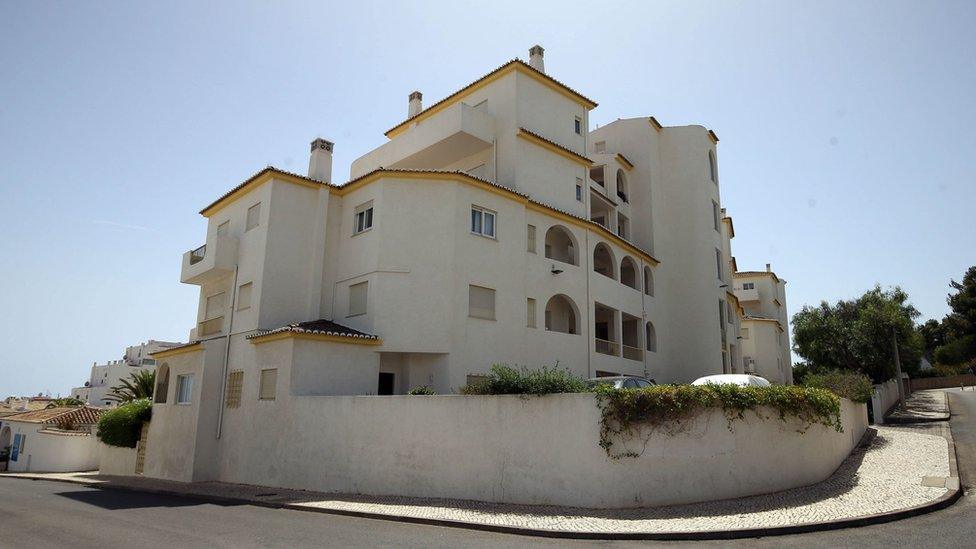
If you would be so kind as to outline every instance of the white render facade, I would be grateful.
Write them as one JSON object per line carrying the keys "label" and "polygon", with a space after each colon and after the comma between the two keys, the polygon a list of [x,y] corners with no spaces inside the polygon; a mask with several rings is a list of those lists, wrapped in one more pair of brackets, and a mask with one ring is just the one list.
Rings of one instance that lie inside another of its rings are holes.
{"label": "white render facade", "polygon": [[791,384],[793,382],[788,319],[785,289],[786,281],[778,277],[767,264],[765,271],[747,271],[734,273],[734,292],[743,308],[744,316],[741,322],[741,334],[740,339],[745,370],[760,375],[775,383]]}
{"label": "white render facade", "polygon": [[174,347],[179,346],[179,343],[153,340],[136,345],[127,347],[122,359],[109,361],[103,364],[94,363],[91,368],[89,380],[81,387],[71,389],[71,397],[79,399],[85,403],[95,406],[116,406],[117,402],[107,398],[111,387],[119,385],[120,381],[128,378],[134,373],[145,370],[154,371],[156,366],[156,361],[150,354]]}
{"label": "white render facade", "polygon": [[622,374],[648,376],[660,382],[688,382],[707,374],[744,371],[738,340],[743,312],[732,290],[731,223],[720,207],[715,134],[701,126],[663,127],[652,117],[620,120],[589,133],[588,114],[597,104],[543,73],[541,48],[533,48],[529,63],[513,60],[425,110],[419,92],[410,95],[408,119],[386,132],[389,142],[354,161],[348,183],[332,183],[332,142],[313,140],[307,176],[266,167],[200,211],[208,222],[205,244],[183,255],[182,282],[201,286],[197,320],[188,344],[154,353],[159,365],[146,474],[189,480],[219,477],[221,441],[250,437],[247,417],[307,396],[403,394],[421,385],[449,394],[499,363],[531,367],[557,365],[583,377]]}

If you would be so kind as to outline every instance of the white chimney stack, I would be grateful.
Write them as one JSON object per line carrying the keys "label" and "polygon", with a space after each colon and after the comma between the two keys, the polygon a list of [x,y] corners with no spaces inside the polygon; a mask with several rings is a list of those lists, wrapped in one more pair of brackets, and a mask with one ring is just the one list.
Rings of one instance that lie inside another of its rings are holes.
{"label": "white chimney stack", "polygon": [[534,46],[529,49],[529,65],[540,72],[545,72],[544,63],[544,50],[539,44]]}
{"label": "white chimney stack", "polygon": [[408,112],[408,118],[412,118],[418,114],[423,110],[422,105],[422,93],[418,91],[414,91],[409,95]]}
{"label": "white chimney stack", "polygon": [[771,265],[772,264],[768,263],[766,265],[766,272],[771,272]]}
{"label": "white chimney stack", "polygon": [[308,172],[308,177],[320,181],[331,184],[332,160],[334,143],[321,138],[317,138],[311,142],[311,149]]}

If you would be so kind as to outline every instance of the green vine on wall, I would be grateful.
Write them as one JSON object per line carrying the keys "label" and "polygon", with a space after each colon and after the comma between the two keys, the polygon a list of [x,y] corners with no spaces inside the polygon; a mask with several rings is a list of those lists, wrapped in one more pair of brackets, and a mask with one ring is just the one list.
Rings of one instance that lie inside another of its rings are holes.
{"label": "green vine on wall", "polygon": [[777,412],[781,422],[794,417],[802,423],[799,432],[804,432],[811,426],[817,424],[842,432],[839,397],[825,389],[794,386],[742,387],[734,385],[661,385],[639,389],[614,389],[608,386],[602,386],[595,389],[602,414],[599,443],[611,459],[637,457],[642,453],[629,450],[614,452],[615,439],[636,437],[642,433],[663,430],[669,434],[675,434],[684,430],[698,417],[708,409],[721,408],[725,414],[728,430],[733,431],[733,421],[744,419],[747,410],[755,413],[764,419],[768,419],[760,413],[760,408],[767,407]]}

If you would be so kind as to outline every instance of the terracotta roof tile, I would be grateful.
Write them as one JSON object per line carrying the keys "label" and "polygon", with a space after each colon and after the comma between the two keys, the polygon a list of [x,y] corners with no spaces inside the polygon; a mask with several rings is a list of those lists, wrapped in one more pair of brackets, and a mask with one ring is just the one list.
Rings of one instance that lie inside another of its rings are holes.
{"label": "terracotta roof tile", "polygon": [[294,177],[302,179],[314,184],[317,184],[328,187],[333,187],[336,185],[310,178],[306,176],[291,172],[286,171],[272,166],[267,166],[227,192],[222,195],[200,211],[201,214],[212,208],[223,200],[267,173],[275,173]]}
{"label": "terracotta roof tile", "polygon": [[83,425],[91,425],[97,423],[103,410],[98,408],[87,406],[81,406],[79,407],[57,407],[25,412],[4,417],[3,421],[13,421],[30,423],[49,424],[55,424],[61,421],[69,421]]}
{"label": "terracotta roof tile", "polygon": [[589,164],[593,164],[593,161],[587,157],[578,153],[559,144],[534,132],[523,127],[520,127],[519,130],[525,133],[559,149]]}
{"label": "terracotta roof tile", "polygon": [[319,320],[296,323],[270,330],[257,332],[246,337],[248,339],[286,332],[310,334],[323,335],[360,339],[377,340],[378,336],[372,334],[368,334],[328,320],[321,319]]}

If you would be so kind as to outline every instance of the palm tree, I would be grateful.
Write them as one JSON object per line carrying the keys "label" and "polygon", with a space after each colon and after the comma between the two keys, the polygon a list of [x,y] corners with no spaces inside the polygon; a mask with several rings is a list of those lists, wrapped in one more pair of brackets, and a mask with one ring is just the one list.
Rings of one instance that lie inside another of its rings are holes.
{"label": "palm tree", "polygon": [[130,379],[124,379],[120,381],[120,385],[111,387],[106,399],[112,400],[121,403],[146,398],[151,398],[155,385],[156,376],[155,371],[149,370],[141,370],[130,374]]}
{"label": "palm tree", "polygon": [[80,406],[84,405],[84,402],[79,399],[72,397],[66,397],[62,398],[53,399],[45,408],[67,407]]}

